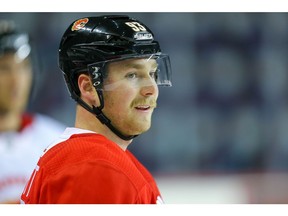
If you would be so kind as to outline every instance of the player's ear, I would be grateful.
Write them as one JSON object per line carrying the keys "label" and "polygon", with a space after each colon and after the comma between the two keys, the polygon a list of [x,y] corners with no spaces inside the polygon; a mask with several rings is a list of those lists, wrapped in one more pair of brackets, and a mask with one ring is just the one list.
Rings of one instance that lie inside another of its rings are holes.
{"label": "player's ear", "polygon": [[86,102],[89,104],[94,105],[98,105],[99,103],[99,101],[97,93],[92,83],[90,76],[86,74],[80,74],[78,78],[78,86],[81,93],[81,98]]}

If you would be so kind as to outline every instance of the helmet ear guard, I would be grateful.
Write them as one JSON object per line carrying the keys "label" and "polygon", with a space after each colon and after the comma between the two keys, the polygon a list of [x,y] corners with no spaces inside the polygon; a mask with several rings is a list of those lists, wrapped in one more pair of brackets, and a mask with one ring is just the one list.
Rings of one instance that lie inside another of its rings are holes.
{"label": "helmet ear guard", "polygon": [[105,63],[95,63],[97,64],[92,64],[87,66],[88,68],[88,72],[92,80],[93,86],[94,86],[96,90],[98,90],[102,89],[103,84],[103,80],[106,74],[106,70]]}

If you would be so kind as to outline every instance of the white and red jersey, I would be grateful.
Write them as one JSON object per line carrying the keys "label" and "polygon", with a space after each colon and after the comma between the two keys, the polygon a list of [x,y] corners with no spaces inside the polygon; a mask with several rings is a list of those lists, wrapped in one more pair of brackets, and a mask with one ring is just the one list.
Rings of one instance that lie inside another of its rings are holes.
{"label": "white and red jersey", "polygon": [[124,151],[115,143],[103,136],[94,132],[75,128],[67,128],[58,141],[48,147],[40,159],[28,183],[25,188],[21,197],[22,203],[29,204],[151,204],[162,203],[161,196],[156,183],[154,179],[147,169],[135,158],[129,150]]}
{"label": "white and red jersey", "polygon": [[4,132],[0,133],[0,203],[20,203],[20,196],[36,164],[44,149],[56,139],[65,129],[64,125],[49,117],[39,114],[32,115],[28,114],[23,114],[21,128],[17,131]]}

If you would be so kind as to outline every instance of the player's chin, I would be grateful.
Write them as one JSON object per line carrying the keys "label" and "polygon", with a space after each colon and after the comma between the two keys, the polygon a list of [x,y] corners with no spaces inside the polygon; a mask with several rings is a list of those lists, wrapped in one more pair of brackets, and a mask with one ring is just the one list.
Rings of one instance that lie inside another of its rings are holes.
{"label": "player's chin", "polygon": [[139,135],[143,133],[144,133],[150,129],[151,125],[151,123],[149,122],[137,122],[136,124],[136,122],[132,125],[130,125],[129,129],[131,130],[125,132],[127,133],[124,134],[131,135]]}
{"label": "player's chin", "polygon": [[151,122],[144,124],[142,123],[140,127],[138,129],[138,134],[141,134],[146,132],[150,129],[151,125]]}

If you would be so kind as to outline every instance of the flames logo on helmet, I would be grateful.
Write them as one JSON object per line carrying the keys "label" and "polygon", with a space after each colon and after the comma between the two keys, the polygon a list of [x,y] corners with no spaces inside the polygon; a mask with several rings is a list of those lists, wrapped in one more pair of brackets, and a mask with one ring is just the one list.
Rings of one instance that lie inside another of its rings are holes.
{"label": "flames logo on helmet", "polygon": [[74,22],[73,26],[71,28],[72,32],[73,31],[79,30],[85,27],[86,23],[88,23],[89,19],[87,18],[82,18],[84,19],[80,19]]}

